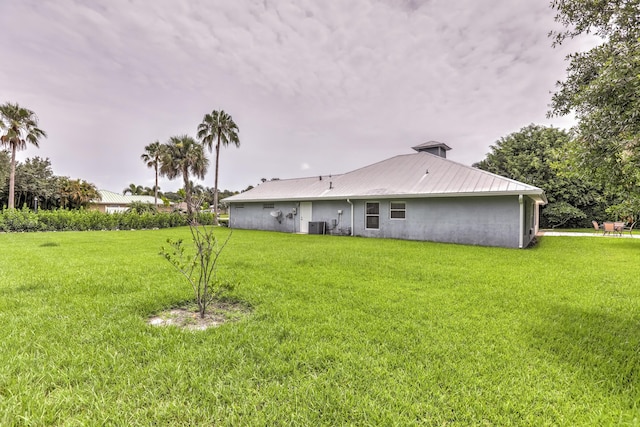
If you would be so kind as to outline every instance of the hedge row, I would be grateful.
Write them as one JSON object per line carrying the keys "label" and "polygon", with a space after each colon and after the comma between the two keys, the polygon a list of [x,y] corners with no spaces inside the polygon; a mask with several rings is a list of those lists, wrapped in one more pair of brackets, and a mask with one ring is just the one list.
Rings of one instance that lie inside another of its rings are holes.
{"label": "hedge row", "polygon": [[[98,211],[80,210],[40,210],[37,214],[26,207],[20,210],[15,209],[11,210],[7,209],[0,211],[0,231],[9,232],[56,231],[116,230],[168,228],[187,225],[185,214],[177,213],[153,213],[147,212],[139,214],[135,212],[111,213],[107,214]],[[197,220],[203,224],[213,224],[214,215],[210,213],[200,213]]]}

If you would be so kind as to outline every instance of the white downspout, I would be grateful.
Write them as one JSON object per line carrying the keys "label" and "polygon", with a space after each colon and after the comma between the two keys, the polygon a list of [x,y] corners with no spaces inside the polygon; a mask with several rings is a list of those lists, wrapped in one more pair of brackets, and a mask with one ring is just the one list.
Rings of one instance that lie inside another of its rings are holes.
{"label": "white downspout", "polygon": [[346,200],[350,205],[350,222],[351,220],[350,229],[350,236],[354,236],[354,210],[353,203],[349,200],[351,199],[346,199]]}
{"label": "white downspout", "polygon": [[524,238],[525,218],[524,199],[522,193],[519,197],[520,219],[520,225],[519,230],[520,228],[519,239],[519,248],[522,249],[524,245]]}
{"label": "white downspout", "polygon": [[537,203],[535,203],[535,207],[534,220],[535,221],[534,228],[534,236],[537,236],[539,231],[540,211],[539,207],[541,206]]}

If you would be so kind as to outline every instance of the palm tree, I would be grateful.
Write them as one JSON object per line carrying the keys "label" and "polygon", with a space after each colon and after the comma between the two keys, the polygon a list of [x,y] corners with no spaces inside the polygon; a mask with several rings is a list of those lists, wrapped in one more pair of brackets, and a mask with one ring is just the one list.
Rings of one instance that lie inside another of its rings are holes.
{"label": "palm tree", "polygon": [[7,103],[0,106],[0,129],[6,130],[6,133],[0,137],[0,142],[3,146],[7,146],[11,151],[11,162],[9,180],[8,209],[14,209],[15,195],[14,196],[15,177],[16,151],[25,149],[28,142],[38,147],[39,139],[46,136],[46,132],[38,128],[38,119],[34,112],[25,108],[20,107],[18,104]]}
{"label": "palm tree", "polygon": [[222,110],[218,111],[215,110],[211,113],[205,115],[202,122],[198,127],[197,137],[201,140],[204,146],[208,148],[210,152],[213,150],[215,139],[215,172],[214,201],[215,223],[218,224],[218,190],[219,160],[220,148],[221,144],[225,147],[232,144],[239,148],[240,142],[238,135],[239,130],[232,117]]}
{"label": "palm tree", "polygon": [[204,192],[204,187],[200,184],[196,184],[192,182],[189,184],[191,184],[191,188],[192,194],[197,195],[202,195]]}
{"label": "palm tree", "polygon": [[132,195],[139,195],[143,194],[144,190],[142,186],[140,185],[136,185],[132,183],[122,191],[123,195],[127,195],[125,194],[129,193]]}
{"label": "palm tree", "polygon": [[100,200],[101,196],[95,185],[86,181],[79,179],[70,179],[66,177],[62,177],[58,182],[61,204],[63,208],[67,207],[73,209],[87,207],[92,200]]}
{"label": "palm tree", "polygon": [[162,196],[162,192],[160,191],[160,187],[155,187],[155,185],[152,189],[152,187],[144,187],[143,191],[139,194],[149,196],[153,196],[158,195],[155,197],[161,198]]}
{"label": "palm tree", "polygon": [[144,147],[145,151],[141,156],[141,158],[146,164],[149,168],[153,167],[155,171],[155,182],[154,201],[156,208],[158,204],[158,170],[162,153],[163,146],[158,142],[160,141],[156,141]]}
{"label": "palm tree", "polygon": [[128,207],[127,212],[134,212],[138,214],[142,214],[148,212],[153,213],[157,213],[157,207],[142,201],[134,201],[130,203]]}
{"label": "palm tree", "polygon": [[165,176],[171,180],[181,175],[184,183],[185,197],[185,201],[187,205],[187,211],[189,218],[192,218],[193,208],[191,198],[191,191],[189,177],[191,174],[203,180],[209,163],[204,151],[204,147],[198,143],[195,139],[187,135],[171,137],[162,150],[159,172],[161,176]]}

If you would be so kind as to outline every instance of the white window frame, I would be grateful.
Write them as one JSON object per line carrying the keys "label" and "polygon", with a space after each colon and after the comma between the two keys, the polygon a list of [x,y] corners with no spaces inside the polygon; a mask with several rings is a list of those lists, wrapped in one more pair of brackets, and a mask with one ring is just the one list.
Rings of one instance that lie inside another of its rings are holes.
{"label": "white window frame", "polygon": [[[380,202],[376,201],[367,201],[365,202],[364,211],[364,219],[365,223],[364,223],[366,231],[367,230],[379,230],[380,228]],[[368,226],[368,218],[371,217],[377,217],[378,219],[378,226],[374,228]],[[370,214],[368,211],[368,205],[371,204],[376,204],[377,206],[377,213]]]}
{"label": "white window frame", "polygon": [[[405,201],[390,201],[389,206],[389,219],[392,220],[405,220],[406,218],[407,205]],[[393,212],[402,212],[403,214],[402,218],[398,217],[393,218]],[[402,204],[404,208],[393,208],[393,204]]]}

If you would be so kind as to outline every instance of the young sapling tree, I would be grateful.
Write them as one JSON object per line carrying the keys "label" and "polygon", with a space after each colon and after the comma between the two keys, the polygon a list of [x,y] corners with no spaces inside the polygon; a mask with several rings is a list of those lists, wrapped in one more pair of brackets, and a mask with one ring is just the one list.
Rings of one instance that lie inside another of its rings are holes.
{"label": "young sapling tree", "polygon": [[230,239],[232,233],[228,234],[224,241],[220,242],[215,234],[215,226],[211,225],[207,226],[197,223],[197,215],[188,221],[192,239],[192,249],[188,249],[188,245],[184,243],[183,239],[167,239],[168,246],[162,246],[160,254],[184,276],[191,286],[193,290],[200,317],[204,318],[208,305],[230,287],[229,284],[219,279],[217,269],[220,256]]}

